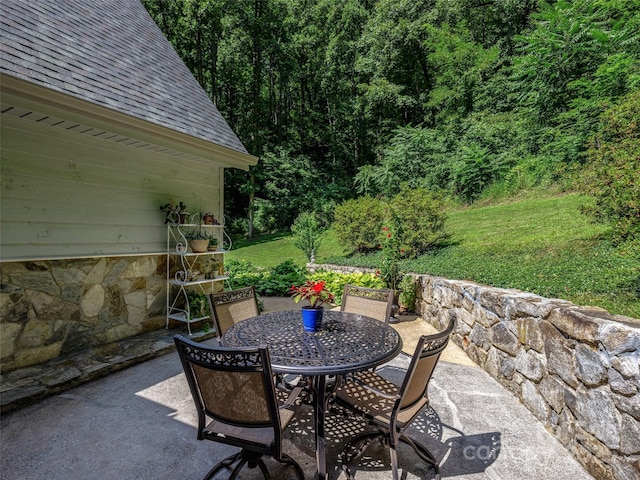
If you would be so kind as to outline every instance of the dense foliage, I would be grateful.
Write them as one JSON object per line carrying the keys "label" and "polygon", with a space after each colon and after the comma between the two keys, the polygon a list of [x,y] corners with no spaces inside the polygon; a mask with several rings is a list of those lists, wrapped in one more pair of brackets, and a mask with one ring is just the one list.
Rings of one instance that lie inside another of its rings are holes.
{"label": "dense foliage", "polygon": [[[610,150],[595,152],[591,139],[605,131],[611,120],[603,112],[634,100],[626,95],[640,89],[640,2],[613,0],[495,0],[484,2],[469,0],[142,0],[146,7],[250,152],[261,160],[250,172],[226,171],[225,194],[228,222],[247,233],[288,228],[301,211],[314,211],[360,194],[393,196],[400,184],[442,192],[459,201],[470,202],[487,195],[508,195],[523,189],[569,180],[570,172],[601,171],[599,166],[582,168],[610,157],[619,138],[603,138]],[[622,134],[634,128],[626,115],[618,116],[616,130]],[[637,202],[637,191],[621,186],[610,191]],[[600,192],[606,177],[595,173],[590,180]],[[638,217],[628,217],[637,226]]]}
{"label": "dense foliage", "polygon": [[366,252],[379,249],[384,241],[382,226],[389,215],[388,208],[380,199],[365,195],[356,199],[350,199],[337,206],[335,210],[335,220],[333,224],[333,228],[340,243],[347,246],[355,252]]}
{"label": "dense foliage", "polygon": [[634,255],[640,257],[640,91],[626,96],[624,101],[604,113],[602,128],[591,140],[588,154],[590,161],[583,187],[585,191],[596,196],[596,204],[584,210],[599,221],[614,226],[615,240],[628,246]]}
{"label": "dense foliage", "polygon": [[[423,188],[409,188],[404,185],[398,188],[398,193],[389,199],[365,195],[355,199],[348,200],[336,206],[333,227],[336,237],[346,250],[355,253],[367,253],[381,249],[390,250],[400,258],[416,257],[442,245],[448,236],[445,230],[445,219],[444,206],[440,197]],[[394,245],[389,244],[392,239]]]}
{"label": "dense foliage", "polygon": [[[414,259],[400,259],[398,265],[399,272],[424,273],[453,279],[470,280],[483,284],[506,288],[514,288],[552,298],[562,298],[580,305],[595,305],[606,309],[612,313],[625,315],[640,319],[640,261],[623,251],[614,249],[605,236],[609,226],[591,223],[587,217],[575,213],[580,205],[593,203],[587,196],[563,195],[534,196],[497,204],[452,209],[448,214],[447,227],[452,239],[446,247]],[[382,252],[346,257],[336,251],[322,262],[350,266],[379,268],[383,261]]]}
{"label": "dense foliage", "polygon": [[301,285],[308,281],[315,282],[325,282],[325,288],[331,295],[336,305],[340,305],[345,284],[348,284],[373,288],[381,288],[386,284],[379,276],[369,273],[356,273],[346,274],[321,270],[311,274],[303,267],[297,265],[291,260],[285,261],[271,269],[265,269],[243,260],[228,260],[225,264],[233,288],[239,288],[253,286],[259,296],[286,296],[290,294],[292,286]]}

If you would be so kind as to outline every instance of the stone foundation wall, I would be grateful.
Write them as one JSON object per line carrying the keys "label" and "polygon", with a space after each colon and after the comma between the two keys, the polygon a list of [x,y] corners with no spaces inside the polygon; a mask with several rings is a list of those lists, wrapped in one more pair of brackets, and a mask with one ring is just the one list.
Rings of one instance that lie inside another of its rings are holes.
{"label": "stone foundation wall", "polygon": [[151,256],[105,257],[100,258],[0,263],[0,372],[5,373],[18,368],[26,367],[88,348],[109,343],[160,328],[165,324],[164,309],[166,301],[166,255]]}
{"label": "stone foundation wall", "polygon": [[[416,275],[417,287],[416,311],[427,321],[439,329],[445,327],[451,317],[456,319],[456,326],[452,338],[471,358],[518,398],[597,480],[640,480],[640,321],[626,317],[611,315],[602,309],[577,306],[567,301],[544,298],[533,294],[424,275]],[[353,268],[328,265],[310,265],[312,269],[323,269],[351,273]]]}

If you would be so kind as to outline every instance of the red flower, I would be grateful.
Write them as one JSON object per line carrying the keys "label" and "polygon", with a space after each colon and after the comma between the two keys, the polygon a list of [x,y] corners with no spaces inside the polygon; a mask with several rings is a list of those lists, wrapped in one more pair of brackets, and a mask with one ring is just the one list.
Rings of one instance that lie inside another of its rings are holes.
{"label": "red flower", "polygon": [[314,308],[319,308],[324,303],[330,303],[334,301],[334,294],[327,290],[325,281],[319,281],[307,280],[304,284],[298,287],[294,286],[293,285],[290,293],[293,297],[296,303],[303,299],[308,300],[311,307]]}

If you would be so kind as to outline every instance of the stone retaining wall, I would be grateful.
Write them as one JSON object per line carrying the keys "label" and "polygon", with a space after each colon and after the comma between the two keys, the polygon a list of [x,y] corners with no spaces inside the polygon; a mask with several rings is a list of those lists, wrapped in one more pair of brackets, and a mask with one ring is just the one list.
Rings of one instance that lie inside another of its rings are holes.
{"label": "stone retaining wall", "polygon": [[111,257],[41,261],[0,263],[0,371],[4,373],[77,352],[84,349],[110,343],[163,327],[165,323],[163,312],[166,301],[166,255],[151,256]]}
{"label": "stone retaining wall", "polygon": [[[611,315],[602,309],[578,306],[563,300],[549,299],[525,292],[490,287],[463,281],[456,281],[425,275],[417,275],[417,312],[436,328],[444,328],[450,318],[455,318],[456,325],[452,340],[500,383],[515,394],[521,401],[597,480],[640,480],[640,322],[631,318]],[[334,271],[351,272],[355,269],[328,265],[312,265],[314,269],[323,268]]]}

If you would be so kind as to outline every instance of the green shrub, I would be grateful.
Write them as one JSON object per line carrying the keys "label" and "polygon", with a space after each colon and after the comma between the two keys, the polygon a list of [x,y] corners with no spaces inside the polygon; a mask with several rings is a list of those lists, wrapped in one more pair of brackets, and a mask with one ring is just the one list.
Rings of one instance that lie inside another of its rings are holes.
{"label": "green shrub", "polygon": [[444,227],[446,219],[443,202],[440,197],[424,189],[403,189],[390,202],[392,208],[398,217],[401,227],[398,240],[401,251],[401,257],[413,258],[429,251],[441,245],[448,237]]}
{"label": "green shrub", "polygon": [[366,253],[378,249],[382,242],[382,233],[381,228],[388,214],[386,205],[378,199],[366,195],[357,199],[348,200],[337,206],[335,210],[335,219],[333,225],[337,239],[343,245],[354,252]]}
{"label": "green shrub", "polygon": [[509,168],[504,158],[493,154],[485,148],[475,144],[462,146],[455,159],[452,163],[451,190],[463,200],[470,203],[478,197],[484,189],[492,183],[500,178]]}
{"label": "green shrub", "polygon": [[190,317],[193,318],[205,317],[210,316],[210,312],[208,300],[206,294],[189,290],[187,292],[187,296],[189,304]]}
{"label": "green shrub", "polygon": [[263,286],[264,295],[277,296],[283,296],[287,295],[292,285],[298,285],[304,281],[308,275],[306,268],[296,264],[293,260],[286,260],[273,268],[268,276],[264,280],[264,288]]}
{"label": "green shrub", "polygon": [[324,280],[326,283],[326,287],[335,297],[335,301],[336,305],[341,305],[342,295],[346,284],[361,286],[369,288],[384,288],[385,284],[384,280],[378,276],[371,273],[366,273],[360,272],[347,274],[322,270],[318,270],[307,278],[314,280]]}
{"label": "green shrub", "polygon": [[416,282],[411,275],[405,275],[399,283],[398,285],[399,295],[399,301],[400,305],[404,306],[408,311],[414,311],[415,307],[416,297]]}
{"label": "green shrub", "polygon": [[584,207],[583,211],[591,216],[597,222],[611,225],[617,242],[633,246],[634,254],[638,253],[637,246],[640,240],[640,90],[626,96],[621,103],[602,114],[602,126],[600,132],[592,138],[588,156],[590,163],[586,171],[582,187],[585,192],[595,196],[596,202],[594,206]]}
{"label": "green shrub", "polygon": [[303,282],[308,273],[305,268],[296,264],[291,260],[287,260],[279,264],[269,271],[244,260],[229,260],[224,264],[230,278],[230,283],[234,289],[250,286],[254,287],[257,295],[268,296],[286,296],[291,286]]}
{"label": "green shrub", "polygon": [[249,286],[255,286],[260,283],[267,272],[264,268],[259,267],[245,260],[233,259],[227,259],[225,262],[225,269],[229,277],[229,281],[233,289],[243,288]]}
{"label": "green shrub", "polygon": [[230,277],[230,283],[234,289],[250,286],[254,286],[257,296],[287,296],[292,285],[300,285],[308,279],[326,281],[328,290],[335,295],[337,303],[339,306],[345,284],[350,284],[372,288],[384,288],[384,282],[379,276],[369,273],[357,273],[345,274],[320,270],[311,274],[303,267],[290,260],[286,260],[269,271],[244,260],[230,260],[225,263],[225,267]]}

